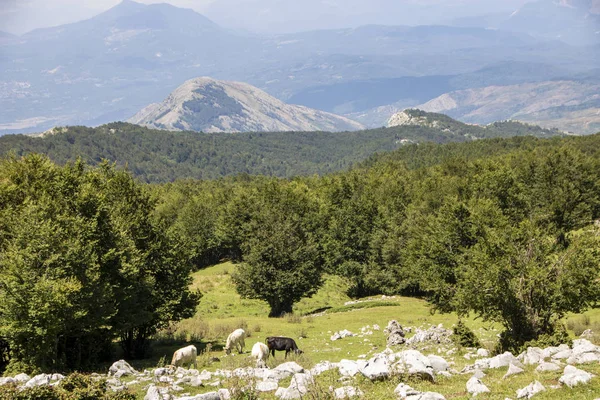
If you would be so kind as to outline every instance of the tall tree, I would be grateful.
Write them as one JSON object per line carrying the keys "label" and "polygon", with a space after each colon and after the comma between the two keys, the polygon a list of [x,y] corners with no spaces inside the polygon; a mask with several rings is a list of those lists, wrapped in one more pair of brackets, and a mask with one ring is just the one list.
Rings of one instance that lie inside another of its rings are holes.
{"label": "tall tree", "polygon": [[293,304],[302,298],[310,296],[316,292],[322,283],[322,261],[317,234],[318,230],[318,203],[311,196],[306,185],[298,182],[282,183],[271,181],[257,187],[256,197],[257,201],[253,204],[247,204],[247,208],[252,210],[252,217],[245,228],[249,233],[246,240],[242,245],[244,257],[236,273],[232,276],[238,292],[244,297],[265,300],[271,308],[269,316],[275,317],[292,312]]}
{"label": "tall tree", "polygon": [[189,282],[189,265],[182,262],[177,244],[154,225],[151,215],[153,204],[140,186],[125,172],[105,163],[95,169],[89,169],[81,161],[61,167],[54,165],[46,157],[31,155],[21,159],[10,158],[0,163],[0,219],[2,226],[0,237],[0,334],[10,345],[12,357],[9,368],[22,371],[69,369],[84,369],[109,354],[112,338],[132,336],[133,342],[124,341],[125,348],[131,354],[143,348],[147,337],[170,320],[177,320],[192,313],[199,297],[187,289]]}

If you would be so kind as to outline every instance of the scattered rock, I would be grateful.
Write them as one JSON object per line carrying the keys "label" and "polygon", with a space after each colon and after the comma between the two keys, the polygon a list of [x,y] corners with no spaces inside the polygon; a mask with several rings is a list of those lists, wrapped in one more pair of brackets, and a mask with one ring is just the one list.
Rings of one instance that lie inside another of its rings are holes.
{"label": "scattered rock", "polygon": [[405,333],[401,325],[395,320],[389,321],[387,326],[384,330],[384,334],[386,334],[387,338],[386,342],[388,347],[404,344],[406,341],[405,337]]}
{"label": "scattered rock", "polygon": [[592,339],[591,338],[593,337],[594,333],[591,329],[585,329],[580,336],[580,338]]}
{"label": "scattered rock", "polygon": [[278,383],[274,381],[261,381],[256,383],[256,390],[260,392],[266,392],[276,390],[279,388]]}
{"label": "scattered rock", "polygon": [[449,368],[449,363],[443,358],[439,356],[435,355],[431,355],[427,356],[434,371],[434,372],[438,373],[443,371],[447,371]]}
{"label": "scattered rock", "polygon": [[32,378],[28,375],[24,373],[20,373],[14,377],[14,380],[20,383],[25,383],[31,379]]}
{"label": "scattered rock", "polygon": [[144,398],[144,400],[163,400],[163,397],[161,393],[158,388],[154,385],[150,385],[148,389]]}
{"label": "scattered rock", "polygon": [[593,375],[585,371],[579,369],[570,365],[569,365],[564,368],[563,375],[559,378],[559,382],[568,386],[572,388],[573,387],[579,384],[587,384],[592,379]]}
{"label": "scattered rock", "polygon": [[503,379],[505,379],[511,376],[525,372],[523,371],[525,370],[512,364],[510,364],[508,369],[506,373],[503,377]]}
{"label": "scattered rock", "polygon": [[418,351],[414,350],[406,350],[396,354],[392,357],[399,359],[393,366],[395,371],[402,373],[407,373],[412,376],[414,376],[434,382],[434,371],[429,359]]}
{"label": "scattered rock", "polygon": [[517,399],[525,398],[529,399],[531,398],[536,394],[547,389],[538,381],[534,381],[526,387],[521,389],[517,390]]}
{"label": "scattered rock", "polygon": [[509,352],[504,352],[506,353],[501,354],[489,359],[489,368],[494,369],[505,367],[507,367],[511,364],[520,367],[524,367],[521,363],[513,354]]}
{"label": "scattered rock", "polygon": [[330,338],[331,341],[334,341],[342,339],[347,337],[351,337],[355,336],[353,333],[347,330],[343,330],[335,333]]}
{"label": "scattered rock", "polygon": [[452,343],[450,338],[453,332],[444,328],[442,324],[425,330],[417,329],[415,335],[410,338],[406,341],[407,344],[412,345],[425,342],[431,342],[440,344],[443,343]]}
{"label": "scattered rock", "polygon": [[542,349],[537,347],[528,347],[525,353],[516,358],[522,361],[526,365],[533,365],[538,364],[544,360],[543,353]]}
{"label": "scattered rock", "polygon": [[477,350],[476,354],[480,357],[489,357],[489,351],[486,349],[481,348]]}
{"label": "scattered rock", "polygon": [[127,362],[123,360],[119,360],[112,364],[107,375],[112,376],[118,375],[117,377],[137,374],[137,371],[132,367]]}
{"label": "scattered rock", "polygon": [[474,396],[477,396],[478,394],[485,393],[489,393],[490,391],[488,387],[487,386],[483,384],[479,378],[473,376],[467,381],[466,386],[467,391]]}
{"label": "scattered rock", "polygon": [[39,374],[32,378],[28,381],[25,383],[25,387],[31,387],[49,385],[50,381],[51,375],[43,374]]}
{"label": "scattered rock", "polygon": [[555,371],[560,369],[560,368],[557,364],[549,362],[541,362],[537,368],[536,369],[537,372],[542,372]]}
{"label": "scattered rock", "polygon": [[362,397],[364,394],[361,390],[352,386],[343,386],[345,387],[341,387],[334,390],[334,395],[336,399],[349,399],[357,397]]}
{"label": "scattered rock", "polygon": [[11,377],[0,377],[0,386],[7,384],[17,383],[18,381]]}
{"label": "scattered rock", "polygon": [[338,367],[339,373],[343,376],[355,376],[359,371],[359,367],[357,363],[357,362],[349,360],[343,359],[338,363]]}
{"label": "scattered rock", "polygon": [[420,392],[405,384],[405,383],[401,383],[395,388],[394,393],[397,394],[400,399],[404,399],[408,397],[406,396],[420,394]]}
{"label": "scattered rock", "polygon": [[366,377],[372,381],[381,380],[387,379],[390,375],[390,364],[388,358],[382,355],[378,355],[368,361],[364,367],[360,369],[360,372]]}
{"label": "scattered rock", "polygon": [[289,372],[293,374],[302,373],[304,372],[304,368],[295,362],[287,362],[281,364],[274,368],[274,370],[286,372]]}
{"label": "scattered rock", "polygon": [[332,363],[328,361],[322,361],[317,364],[310,370],[311,374],[315,376],[319,375],[324,372],[332,369],[337,368],[338,365],[336,363]]}

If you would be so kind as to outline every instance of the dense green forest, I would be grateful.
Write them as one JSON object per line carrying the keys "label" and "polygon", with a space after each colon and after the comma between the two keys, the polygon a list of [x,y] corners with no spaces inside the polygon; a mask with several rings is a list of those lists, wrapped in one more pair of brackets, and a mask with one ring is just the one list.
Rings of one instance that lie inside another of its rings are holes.
{"label": "dense green forest", "polygon": [[12,152],[18,156],[33,152],[45,154],[60,165],[79,157],[91,165],[96,165],[105,159],[127,167],[136,177],[145,182],[168,182],[183,178],[210,179],[243,173],[268,176],[287,177],[317,174],[322,175],[346,169],[376,153],[394,150],[408,143],[423,142],[445,143],[469,141],[482,138],[530,135],[546,137],[561,133],[515,122],[498,123],[485,127],[464,124],[443,115],[424,113],[414,109],[415,116],[427,117],[428,126],[407,126],[352,132],[331,133],[327,132],[295,132],[216,134],[154,130],[126,123],[114,123],[95,128],[77,126],[57,129],[55,133],[40,137],[17,135],[7,135],[0,137],[0,156]]}
{"label": "dense green forest", "polygon": [[427,297],[435,311],[474,314],[505,326],[497,348],[515,350],[527,343],[559,343],[565,339],[560,320],[567,312],[579,312],[600,302],[600,235],[594,222],[600,218],[600,134],[584,137],[487,139],[458,144],[419,144],[378,155],[351,169],[330,174],[282,178],[244,174],[212,180],[181,179],[174,182],[148,185],[137,182],[131,174],[105,162],[95,166],[78,161],[61,166],[40,155],[9,156],[0,165],[0,336],[6,345],[9,370],[85,369],[87,364],[103,358],[111,340],[117,340],[132,356],[143,355],[149,337],[164,325],[190,315],[201,295],[187,291],[188,273],[227,258],[239,264],[232,278],[241,296],[266,300],[274,317],[292,310],[293,303],[319,289],[324,273],[339,275],[351,282],[349,293],[357,297],[373,294],[401,294]]}

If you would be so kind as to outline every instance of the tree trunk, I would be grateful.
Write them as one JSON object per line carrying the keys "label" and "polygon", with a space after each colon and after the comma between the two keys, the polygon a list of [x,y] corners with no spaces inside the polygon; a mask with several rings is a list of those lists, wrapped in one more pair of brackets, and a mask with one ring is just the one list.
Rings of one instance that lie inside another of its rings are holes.
{"label": "tree trunk", "polygon": [[282,303],[278,302],[276,303],[271,303],[270,305],[271,309],[268,317],[271,318],[275,318],[280,317],[284,314],[288,313],[292,313],[292,308],[293,304],[291,303]]}

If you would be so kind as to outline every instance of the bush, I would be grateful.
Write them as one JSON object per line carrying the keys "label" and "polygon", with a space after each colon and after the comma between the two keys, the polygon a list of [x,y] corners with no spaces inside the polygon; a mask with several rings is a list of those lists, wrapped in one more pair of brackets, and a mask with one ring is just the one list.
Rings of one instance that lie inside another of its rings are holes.
{"label": "bush", "polygon": [[105,380],[93,380],[90,376],[74,373],[64,378],[58,386],[40,386],[20,389],[17,385],[13,384],[0,386],[0,400],[135,400],[135,395],[127,391],[112,392],[108,391]]}
{"label": "bush", "polygon": [[451,338],[456,345],[463,347],[472,347],[476,348],[481,346],[479,339],[476,336],[463,322],[462,320],[459,320],[457,324],[454,326],[453,331]]}
{"label": "bush", "polygon": [[527,342],[523,345],[522,350],[524,350],[528,347],[538,347],[542,348],[558,346],[562,344],[572,345],[572,341],[569,335],[565,326],[559,322],[555,324],[554,332],[551,334],[545,334],[541,335],[535,340]]}

